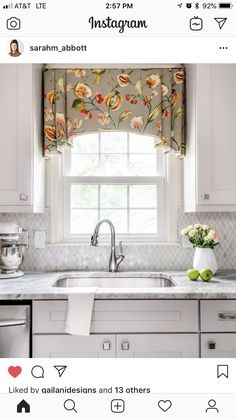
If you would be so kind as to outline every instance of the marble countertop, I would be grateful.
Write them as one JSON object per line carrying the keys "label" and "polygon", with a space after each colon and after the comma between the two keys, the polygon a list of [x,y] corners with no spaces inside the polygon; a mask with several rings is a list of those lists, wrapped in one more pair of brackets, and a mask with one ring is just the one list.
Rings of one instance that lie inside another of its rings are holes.
{"label": "marble countertop", "polygon": [[[112,278],[131,278],[163,278],[170,279],[174,286],[169,287],[121,288],[99,288],[96,293],[95,299],[236,299],[236,270],[232,271],[220,271],[208,284],[200,280],[196,281],[190,281],[186,275],[186,271],[140,272],[133,272],[129,271],[112,274],[105,271],[72,271],[41,273],[26,273],[23,277],[12,279],[2,279],[0,282],[0,300],[30,300],[53,299],[67,299],[69,294],[78,292],[79,288],[67,288],[54,286],[55,282],[61,279],[69,278]],[[87,289],[83,288],[84,292]]]}

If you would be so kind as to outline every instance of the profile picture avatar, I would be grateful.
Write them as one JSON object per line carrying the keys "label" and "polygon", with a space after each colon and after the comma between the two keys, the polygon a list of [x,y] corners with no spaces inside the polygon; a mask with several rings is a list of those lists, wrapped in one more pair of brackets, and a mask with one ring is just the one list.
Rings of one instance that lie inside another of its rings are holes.
{"label": "profile picture avatar", "polygon": [[15,17],[10,17],[12,18],[7,19],[7,29],[10,30],[19,30],[21,26],[21,22],[20,19],[19,19]]}
{"label": "profile picture avatar", "polygon": [[8,55],[12,57],[20,57],[23,52],[24,48],[22,42],[16,39],[12,39],[10,42],[9,44],[8,42],[7,49]]}

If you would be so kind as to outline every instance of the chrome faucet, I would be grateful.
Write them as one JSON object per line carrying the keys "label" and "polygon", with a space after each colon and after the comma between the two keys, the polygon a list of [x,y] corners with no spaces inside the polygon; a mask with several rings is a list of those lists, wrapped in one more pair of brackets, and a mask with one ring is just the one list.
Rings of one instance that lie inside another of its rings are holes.
{"label": "chrome faucet", "polygon": [[122,241],[119,242],[119,248],[120,252],[118,256],[116,254],[116,249],[117,247],[115,243],[115,229],[113,223],[108,219],[103,219],[98,222],[96,226],[93,234],[91,238],[91,243],[89,243],[93,246],[97,246],[98,244],[98,238],[100,226],[105,222],[109,225],[111,233],[111,250],[109,262],[109,271],[111,272],[115,272],[117,271],[120,264],[124,259],[125,257],[123,253]]}

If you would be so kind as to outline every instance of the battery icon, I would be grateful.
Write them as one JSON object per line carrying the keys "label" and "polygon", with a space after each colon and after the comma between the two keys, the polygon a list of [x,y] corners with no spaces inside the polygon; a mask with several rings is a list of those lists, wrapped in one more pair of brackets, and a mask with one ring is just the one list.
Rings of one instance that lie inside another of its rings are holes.
{"label": "battery icon", "polygon": [[219,3],[219,8],[222,9],[230,9],[234,6],[233,5],[232,3],[221,2],[223,3]]}

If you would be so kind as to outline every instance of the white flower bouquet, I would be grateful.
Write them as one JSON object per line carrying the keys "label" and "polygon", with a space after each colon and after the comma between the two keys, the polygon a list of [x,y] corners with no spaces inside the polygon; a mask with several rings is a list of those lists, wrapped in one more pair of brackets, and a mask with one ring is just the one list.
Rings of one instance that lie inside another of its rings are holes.
{"label": "white flower bouquet", "polygon": [[196,225],[191,225],[181,231],[181,235],[182,235],[188,238],[189,240],[193,245],[193,247],[205,248],[209,248],[213,249],[216,245],[218,245],[220,241],[218,236],[216,232],[210,226],[206,225],[198,224],[194,224]]}

